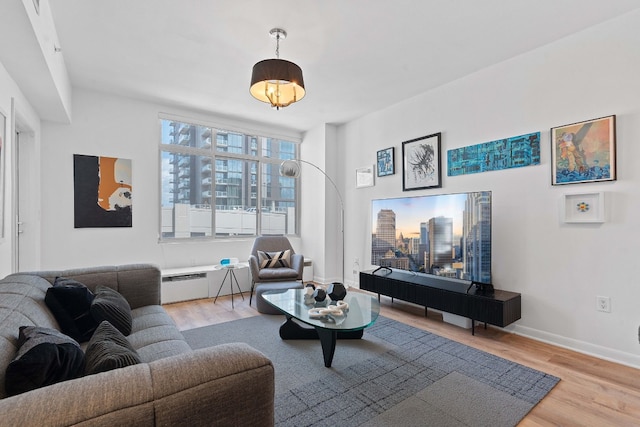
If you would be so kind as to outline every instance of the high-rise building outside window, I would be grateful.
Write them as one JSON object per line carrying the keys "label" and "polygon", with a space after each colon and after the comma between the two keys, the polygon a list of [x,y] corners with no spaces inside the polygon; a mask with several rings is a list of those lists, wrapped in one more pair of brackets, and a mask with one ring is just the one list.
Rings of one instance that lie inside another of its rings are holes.
{"label": "high-rise building outside window", "polygon": [[299,143],[268,137],[168,119],[161,119],[160,163],[161,179],[161,240],[204,238],[224,238],[236,236],[244,237],[262,234],[297,234],[298,181],[292,178],[279,177],[279,165],[284,159],[298,159]]}

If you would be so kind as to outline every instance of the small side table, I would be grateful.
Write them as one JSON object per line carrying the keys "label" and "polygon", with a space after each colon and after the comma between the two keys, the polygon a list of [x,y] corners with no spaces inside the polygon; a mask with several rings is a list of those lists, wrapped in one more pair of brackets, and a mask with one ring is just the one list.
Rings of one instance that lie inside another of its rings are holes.
{"label": "small side table", "polygon": [[229,278],[232,304],[232,308],[234,308],[234,288],[233,290],[234,279],[237,288],[243,300],[244,300],[244,296],[240,288],[237,278],[235,274],[235,270],[242,269],[250,267],[247,262],[242,262],[244,263],[240,263],[229,265],[215,265],[214,268],[216,270],[226,270],[226,272],[218,291],[214,300],[214,305],[227,278]]}

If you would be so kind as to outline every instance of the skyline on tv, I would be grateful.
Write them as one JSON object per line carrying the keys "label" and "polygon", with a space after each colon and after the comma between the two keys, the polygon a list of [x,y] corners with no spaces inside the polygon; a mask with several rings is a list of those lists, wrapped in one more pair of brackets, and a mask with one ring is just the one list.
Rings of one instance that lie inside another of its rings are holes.
{"label": "skyline on tv", "polygon": [[487,283],[491,282],[491,191],[372,200],[372,242],[371,263],[375,265]]}
{"label": "skyline on tv", "polygon": [[[377,228],[377,212],[382,209],[388,209],[396,212],[396,238],[401,232],[405,237],[411,234],[420,234],[420,223],[427,221],[431,218],[439,216],[445,216],[453,218],[453,223],[454,235],[461,235],[462,231],[462,213],[464,209],[465,201],[468,193],[455,193],[430,196],[421,196],[372,200],[373,207],[372,211],[374,214],[372,219],[373,223],[372,231]],[[399,217],[398,213],[403,213]]]}

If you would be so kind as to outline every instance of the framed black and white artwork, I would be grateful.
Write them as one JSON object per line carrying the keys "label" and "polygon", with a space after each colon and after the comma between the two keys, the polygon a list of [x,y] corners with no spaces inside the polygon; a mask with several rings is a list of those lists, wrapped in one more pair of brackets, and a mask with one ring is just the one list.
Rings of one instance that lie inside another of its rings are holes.
{"label": "framed black and white artwork", "polygon": [[402,142],[403,170],[403,191],[406,191],[441,187],[441,133],[434,134]]}

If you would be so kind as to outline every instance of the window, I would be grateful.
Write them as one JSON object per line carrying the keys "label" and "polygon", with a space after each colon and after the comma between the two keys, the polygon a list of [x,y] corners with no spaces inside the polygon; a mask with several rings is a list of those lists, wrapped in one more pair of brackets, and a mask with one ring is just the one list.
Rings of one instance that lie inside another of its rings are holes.
{"label": "window", "polygon": [[160,167],[161,173],[161,240],[239,236],[254,236],[258,234],[297,234],[297,180],[279,176],[279,165],[284,160],[298,158],[298,143],[178,121],[161,119]]}

